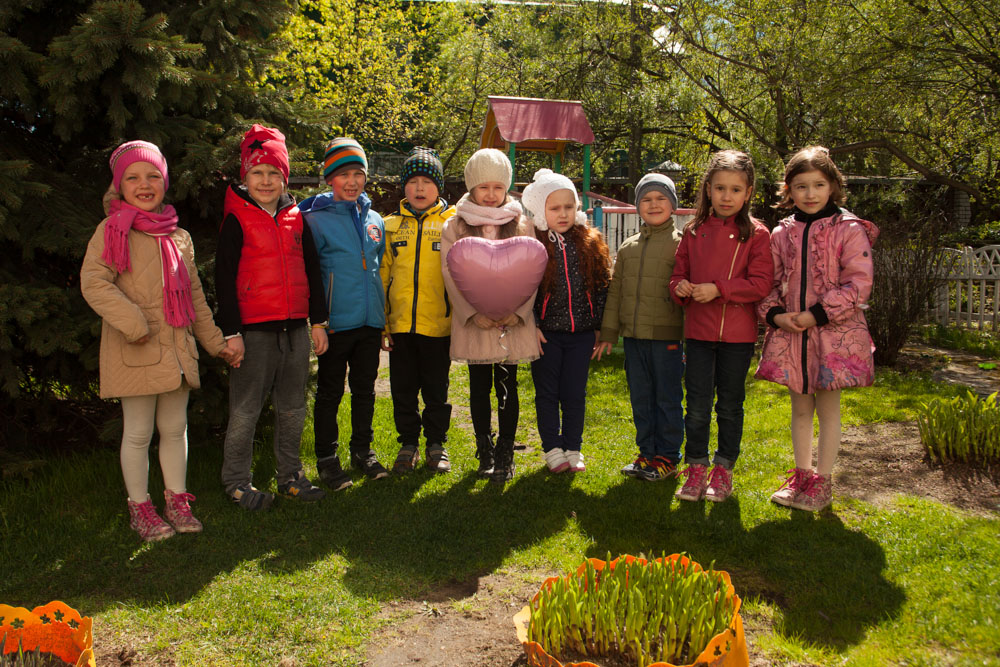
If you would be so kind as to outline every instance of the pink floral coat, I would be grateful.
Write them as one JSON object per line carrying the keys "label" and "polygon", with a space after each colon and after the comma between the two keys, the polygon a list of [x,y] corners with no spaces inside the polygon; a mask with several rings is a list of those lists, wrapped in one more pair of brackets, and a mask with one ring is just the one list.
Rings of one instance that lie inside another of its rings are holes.
{"label": "pink floral coat", "polygon": [[[782,307],[788,312],[804,311],[819,302],[829,319],[827,324],[810,328],[802,333],[791,333],[778,328],[768,327],[759,366],[754,377],[786,385],[794,392],[803,393],[871,385],[874,378],[873,345],[864,315],[873,282],[872,245],[880,232],[875,225],[845,210],[832,216],[816,220],[809,225],[806,254],[802,247],[807,225],[790,217],[781,220],[772,232],[770,245],[774,266],[774,281],[769,295],[757,305],[757,314],[763,320],[773,307]],[[807,269],[803,276],[803,262],[807,257]]]}

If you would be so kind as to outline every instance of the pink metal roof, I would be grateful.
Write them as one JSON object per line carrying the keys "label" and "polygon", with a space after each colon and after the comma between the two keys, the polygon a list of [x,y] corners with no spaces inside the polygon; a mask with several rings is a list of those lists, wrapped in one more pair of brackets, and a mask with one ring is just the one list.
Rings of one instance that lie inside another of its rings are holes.
{"label": "pink metal roof", "polygon": [[[503,141],[519,144],[530,141],[565,141],[583,144],[593,144],[595,138],[580,101],[550,100],[530,98],[488,96],[490,110],[495,118],[495,129]],[[488,144],[486,135],[492,128],[488,119],[484,131],[484,144]],[[489,144],[496,144],[496,137],[490,137]]]}

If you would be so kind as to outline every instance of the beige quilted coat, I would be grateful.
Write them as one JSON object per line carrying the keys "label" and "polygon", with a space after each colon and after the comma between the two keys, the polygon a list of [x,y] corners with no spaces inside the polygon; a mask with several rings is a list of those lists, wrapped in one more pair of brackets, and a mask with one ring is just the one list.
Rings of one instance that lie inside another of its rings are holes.
{"label": "beige quilted coat", "polygon": [[[171,235],[184,259],[190,278],[196,318],[193,324],[182,329],[173,327],[165,322],[163,307],[162,269],[159,247],[154,237],[132,230],[128,236],[132,271],[120,274],[103,261],[105,219],[98,226],[89,244],[81,270],[81,290],[86,301],[102,319],[100,358],[100,394],[102,398],[159,394],[179,388],[183,376],[192,388],[200,387],[195,337],[210,354],[217,356],[226,346],[223,334],[215,324],[195,268],[193,244],[187,231],[179,228]],[[141,344],[131,343],[148,334],[149,340]]]}

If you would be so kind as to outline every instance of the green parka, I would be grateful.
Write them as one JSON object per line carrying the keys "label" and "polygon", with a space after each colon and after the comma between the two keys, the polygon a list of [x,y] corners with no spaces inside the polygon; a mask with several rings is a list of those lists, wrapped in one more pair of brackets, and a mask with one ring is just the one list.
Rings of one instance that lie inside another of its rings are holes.
{"label": "green parka", "polygon": [[653,340],[683,340],[684,310],[672,301],[669,290],[669,281],[673,270],[676,249],[682,237],[670,220],[661,225],[653,227],[643,223],[638,233],[625,240],[619,248],[609,289],[600,334],[600,342],[617,343],[619,336]]}

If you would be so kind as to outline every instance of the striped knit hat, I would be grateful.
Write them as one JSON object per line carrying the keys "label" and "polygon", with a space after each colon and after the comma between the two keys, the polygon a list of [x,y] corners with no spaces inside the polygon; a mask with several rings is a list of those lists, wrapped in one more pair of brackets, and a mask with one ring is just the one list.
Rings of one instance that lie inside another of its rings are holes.
{"label": "striped knit hat", "polygon": [[400,182],[404,187],[409,179],[419,175],[427,177],[433,181],[437,187],[439,194],[444,191],[444,182],[443,165],[436,151],[430,148],[419,146],[410,151],[404,163],[400,176]]}
{"label": "striped knit hat", "polygon": [[353,139],[345,137],[339,137],[330,141],[325,150],[323,166],[323,174],[324,180],[328,180],[337,172],[348,167],[361,168],[367,179],[368,173],[368,164],[364,150],[358,142]]}
{"label": "striped knit hat", "polygon": [[132,141],[121,144],[112,154],[110,160],[110,166],[113,176],[112,184],[116,192],[120,192],[120,182],[127,167],[136,162],[148,162],[158,169],[163,177],[165,190],[169,188],[168,171],[166,159],[156,145],[145,141]]}

